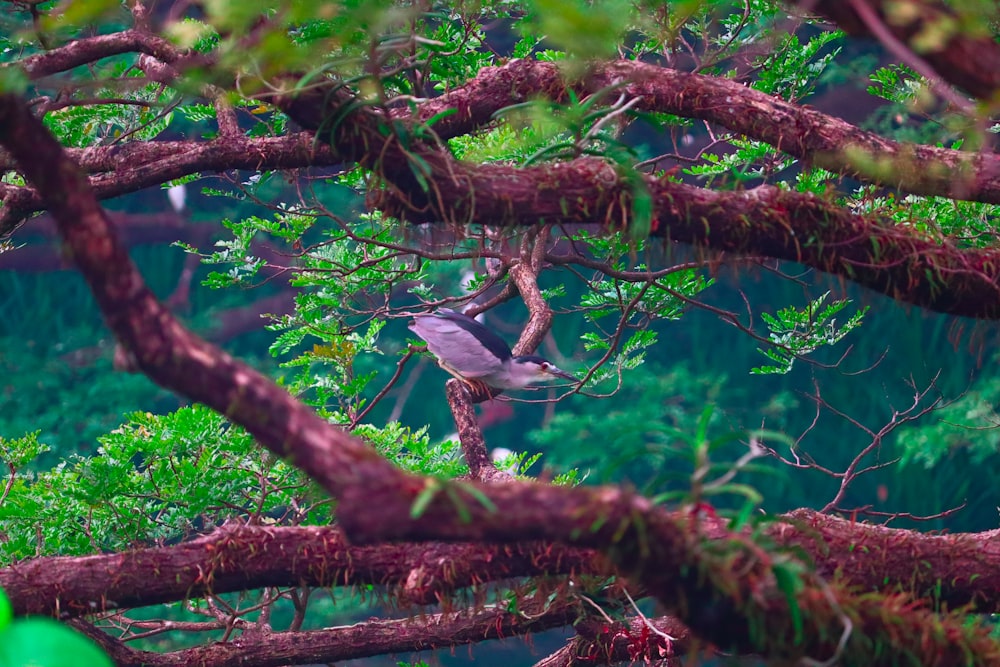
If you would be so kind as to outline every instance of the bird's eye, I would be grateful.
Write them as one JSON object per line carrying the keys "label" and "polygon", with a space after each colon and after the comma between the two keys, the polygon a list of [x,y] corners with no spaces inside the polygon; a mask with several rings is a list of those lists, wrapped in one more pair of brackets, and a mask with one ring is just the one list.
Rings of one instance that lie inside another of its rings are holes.
{"label": "bird's eye", "polygon": [[546,362],[541,362],[539,367],[543,370],[547,371],[551,368],[551,364],[550,364]]}

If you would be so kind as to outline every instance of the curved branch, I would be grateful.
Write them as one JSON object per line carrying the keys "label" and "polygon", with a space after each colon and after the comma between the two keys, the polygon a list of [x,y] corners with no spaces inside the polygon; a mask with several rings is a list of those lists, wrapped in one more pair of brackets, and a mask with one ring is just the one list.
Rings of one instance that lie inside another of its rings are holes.
{"label": "curved branch", "polygon": [[[764,185],[747,191],[716,191],[649,177],[644,180],[653,200],[652,235],[722,251],[794,261],[843,278],[908,303],[949,314],[987,319],[1000,319],[1000,248],[963,248],[950,241],[933,239],[874,215],[858,215],[817,196]],[[628,228],[631,216],[631,185],[621,179],[611,165],[595,158],[584,158],[544,167],[518,169],[504,166],[455,163],[437,172],[436,198],[449,203],[448,211],[439,211],[425,199],[419,209],[411,201],[384,192],[375,204],[390,215],[418,223],[458,219],[477,224],[528,225],[558,221],[567,224],[596,224],[614,228]],[[448,161],[447,156],[433,155],[428,161]]]}
{"label": "curved branch", "polygon": [[149,33],[134,29],[119,32],[78,39],[44,53],[28,57],[16,63],[31,79],[37,79],[95,62],[106,57],[133,52],[144,53],[165,61],[176,61],[182,54],[175,46],[165,39]]}
{"label": "curved branch", "polygon": [[[15,96],[0,94],[0,143],[4,144],[46,203],[73,258],[90,287],[110,329],[135,360],[137,367],[158,384],[209,406],[240,424],[280,456],[288,458],[333,493],[352,483],[390,467],[373,449],[322,419],[260,373],[190,333],[156,300],[115,234],[105,211],[100,207],[87,179],[66,156],[58,142]],[[290,446],[289,433],[296,433],[296,446]]]}
{"label": "curved branch", "polygon": [[[501,548],[489,545],[425,543],[417,550],[412,543],[367,547],[350,545],[339,527],[282,527],[229,525],[198,538],[172,546],[140,549],[124,554],[36,558],[0,569],[0,585],[6,592],[16,613],[67,617],[270,586],[387,586],[400,604],[432,604],[462,588],[479,583],[519,577],[605,574],[608,568],[595,552],[547,543],[518,542]],[[1000,608],[1000,530],[971,534],[930,535],[834,517],[809,510],[796,510],[767,528],[768,535],[784,546],[802,550],[824,575],[863,589],[901,592],[953,608],[969,605],[975,613],[996,613]],[[726,535],[725,521],[706,518],[701,530],[717,539]],[[151,581],[150,571],[161,573]]]}
{"label": "curved branch", "polygon": [[519,251],[519,260],[509,267],[509,277],[516,287],[529,312],[529,319],[513,349],[513,353],[516,357],[533,353],[551,328],[553,320],[553,312],[543,297],[538,286],[538,276],[542,268],[542,261],[550,238],[551,228],[545,224],[529,231],[536,233],[525,234],[521,240]]}
{"label": "curved branch", "polygon": [[[848,279],[905,302],[956,315],[994,319],[1000,315],[1000,249],[962,249],[948,240],[938,241],[874,215],[860,216],[817,196],[765,186],[739,192],[719,192],[646,176],[643,181],[653,200],[651,234],[719,250],[791,260]],[[486,226],[556,224],[595,224],[624,229],[630,225],[635,184],[620,176],[615,167],[602,159],[586,158],[529,168],[459,163],[447,151],[430,144],[403,145],[400,137],[383,135],[384,121],[379,113],[353,106],[345,92],[313,89],[297,95],[275,95],[274,102],[303,126],[318,130],[343,115],[334,129],[317,133],[343,155],[373,169],[393,187],[371,194],[369,205],[399,219],[417,223],[480,224]],[[712,80],[721,92],[734,85],[744,91],[748,100],[757,96],[780,103],[731,82]],[[730,92],[729,100],[718,99],[718,105],[739,107],[740,99]],[[627,63],[607,67],[643,71],[649,66]],[[757,110],[762,117],[777,112],[771,107]],[[921,173],[934,173],[925,163]],[[672,73],[684,79],[698,77]]]}
{"label": "curved branch", "polygon": [[[834,172],[893,187],[907,192],[1000,204],[1000,156],[989,153],[975,153],[892,141],[820,112],[750,89],[740,82],[632,61],[616,61],[594,66],[585,81],[572,86],[581,94],[594,94],[611,87],[637,100],[636,109],[668,113],[709,121],[750,138],[761,140],[784,152]],[[535,98],[565,100],[569,89],[556,64],[526,60],[514,60],[504,66],[483,68],[468,84],[419,106],[414,120],[424,123],[446,111],[458,112],[435,121],[432,129],[443,139],[466,134],[491,123],[497,110]],[[173,154],[199,151],[199,159],[209,160],[203,169],[254,168],[225,150],[221,139],[210,142],[184,142],[184,150],[174,149]],[[304,118],[300,107],[298,120],[314,130],[322,124],[322,107],[328,94],[315,88],[311,98],[320,100],[319,108]],[[107,36],[122,36],[117,42],[124,44],[143,43],[150,37],[134,30]],[[307,164],[268,164],[266,147],[260,154],[260,168],[288,168]],[[180,52],[160,53],[165,63],[177,62]],[[396,108],[391,117],[400,120],[408,118],[410,111]],[[159,182],[194,172],[197,168],[183,173],[159,176]],[[258,147],[247,145],[251,156],[258,155]],[[1000,69],[990,70],[995,77]]]}
{"label": "curved branch", "polygon": [[[1000,156],[892,143],[840,121],[756,92],[737,83],[638,63],[620,62],[605,67],[591,76],[593,86],[618,83],[656,109],[704,117],[765,140],[793,154],[811,158],[815,164],[850,172],[852,159],[860,169],[884,173],[889,160],[898,187],[1000,202]],[[202,170],[288,168],[333,164],[347,160],[371,160],[369,148],[385,141],[374,132],[340,133],[340,156],[306,132],[275,139],[220,138],[207,143],[167,142],[88,150],[79,157],[91,170],[120,168],[120,172],[94,177],[92,184],[100,198],[110,197]],[[987,251],[942,251],[944,263],[923,260],[896,267],[895,276],[883,281],[862,278],[859,282],[909,302],[950,313],[991,318],[997,314],[967,303],[982,298],[985,288],[992,293],[994,253]],[[434,203],[426,198],[408,166],[413,158],[397,146],[391,146],[380,162],[405,200],[387,194],[372,202],[389,212],[417,221],[449,219],[496,224],[506,223],[514,203],[524,212],[533,212],[531,201],[495,202],[508,204],[491,210],[481,204],[490,196],[468,167],[457,168],[445,155],[432,156],[435,173],[452,175],[460,188],[441,186]],[[525,97],[533,90],[546,90],[558,96],[559,74],[552,64],[517,60],[501,68],[486,68],[472,84],[429,104],[423,115],[453,103],[465,111],[436,123],[435,130],[447,136],[489,121],[485,113]],[[557,200],[536,217],[550,221],[617,222],[612,215],[594,215],[613,209],[614,201],[593,200],[594,189],[584,194],[566,186],[565,198],[556,191],[551,199],[582,200],[590,216],[564,216]],[[5,205],[0,213],[0,235],[25,215],[41,207],[41,201],[30,189],[6,186]],[[284,104],[303,123],[316,129],[323,123],[326,93],[314,92],[312,98]],[[850,279],[855,269],[880,265],[879,247],[859,258],[858,267],[834,266],[832,272]],[[522,184],[510,183],[520,198],[537,193],[539,171],[524,170]],[[836,243],[816,237],[828,250],[829,258],[802,258],[803,262],[825,271],[824,264],[838,265]],[[891,246],[897,243],[886,220],[852,226],[869,228]],[[451,214],[432,204],[456,200],[484,214],[472,219],[469,210]],[[754,244],[721,239],[719,247],[757,253]],[[973,274],[958,280],[974,286],[932,284],[971,268]],[[798,242],[786,241],[777,257],[798,260]],[[550,169],[568,168],[563,179],[553,178],[546,181],[563,186],[584,163]],[[953,290],[968,294],[965,305],[948,306]],[[489,179],[518,172],[485,170]],[[940,299],[906,292],[941,292]],[[930,251],[934,243],[917,240],[917,244]],[[845,144],[858,146],[857,152],[840,150]],[[739,198],[739,194],[717,195],[720,199]],[[667,219],[660,224],[662,231],[671,224]],[[470,103],[475,92],[480,105]],[[829,206],[838,218],[844,213]]]}
{"label": "curved branch", "polygon": [[[647,500],[620,489],[563,489],[540,484],[513,483],[470,488],[457,484],[447,493],[439,493],[416,519],[407,514],[423,491],[403,489],[392,479],[374,487],[346,489],[339,506],[344,527],[354,542],[408,539],[474,540],[506,543],[526,536],[605,550],[621,570],[641,584],[667,608],[677,610],[679,619],[696,635],[726,651],[753,653],[790,660],[842,658],[843,664],[894,664],[901,654],[909,655],[915,664],[958,664],[971,652],[984,665],[1000,665],[1000,646],[990,638],[988,629],[968,626],[963,618],[946,619],[922,607],[916,609],[910,596],[857,596],[841,583],[828,583],[803,571],[794,603],[805,629],[796,629],[785,595],[774,588],[774,570],[787,566],[784,555],[770,555],[743,537],[727,533],[708,539],[696,516],[678,517],[652,505]],[[864,627],[864,632],[841,633],[841,629]],[[871,646],[880,645],[886,652],[873,653]]]}
{"label": "curved branch", "polygon": [[[617,92],[638,100],[634,108],[708,121],[749,138],[763,141],[786,153],[833,172],[892,187],[910,193],[1000,204],[1000,154],[962,151],[894,141],[808,107],[792,103],[752,89],[737,81],[713,76],[701,75],[635,61],[615,61],[593,66],[584,81],[573,86],[578,94],[595,94],[613,87]],[[424,121],[445,110],[454,109],[458,112],[435,123],[433,129],[443,138],[469,133],[490,123],[498,110],[539,95],[557,101],[567,98],[568,87],[555,63],[515,60],[503,66],[484,68],[471,83],[420,107],[417,119]]]}

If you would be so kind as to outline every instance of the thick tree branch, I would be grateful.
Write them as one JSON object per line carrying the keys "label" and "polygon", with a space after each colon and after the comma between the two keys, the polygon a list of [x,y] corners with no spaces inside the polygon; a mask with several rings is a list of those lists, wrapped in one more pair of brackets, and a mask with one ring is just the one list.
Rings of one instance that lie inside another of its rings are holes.
{"label": "thick tree branch", "polygon": [[[147,179],[160,176],[160,170],[168,170],[185,175],[199,172],[199,164],[204,163],[204,170],[246,169],[250,170],[277,169],[289,169],[310,166],[330,166],[341,162],[330,151],[329,146],[316,140],[313,133],[300,131],[277,137],[226,136],[206,141],[138,141],[84,148],[66,148],[66,153],[84,172],[94,175],[118,174],[124,172],[126,182],[134,182],[129,170],[142,171]],[[15,169],[13,162],[8,155],[0,164],[0,169]],[[171,179],[167,178],[150,183],[157,184]],[[183,168],[191,169],[186,172],[177,172]],[[153,171],[153,176],[144,174]]]}
{"label": "thick tree branch", "polygon": [[[480,487],[473,493],[456,484],[449,493],[440,492],[416,520],[405,514],[418,497],[389,479],[375,488],[348,488],[341,498],[342,522],[352,541],[363,542],[390,539],[435,539],[507,542],[525,537],[545,539],[604,550],[632,580],[640,583],[698,636],[725,650],[792,659],[840,660],[841,664],[895,664],[897,650],[912,657],[914,664],[958,664],[969,651],[979,657],[982,665],[1000,665],[1000,647],[989,638],[987,630],[965,625],[965,617],[948,619],[914,606],[909,596],[855,596],[842,586],[803,573],[795,603],[805,625],[801,635],[795,629],[785,597],[774,588],[773,569],[784,567],[785,556],[770,555],[737,535],[707,540],[695,517],[680,518],[654,507],[646,500],[619,489],[562,489],[545,485],[521,483]],[[872,646],[890,647],[895,649],[876,656]],[[376,509],[370,500],[373,494],[382,499]]]}
{"label": "thick tree branch", "polygon": [[[525,576],[606,573],[606,564],[594,552],[545,543],[515,543],[508,546],[433,543],[385,545],[363,547],[350,545],[338,527],[267,527],[234,525],[174,546],[141,549],[125,554],[38,558],[0,569],[0,587],[7,592],[16,613],[70,616],[270,586],[387,585],[402,604],[432,604],[461,588],[478,583]],[[967,606],[979,613],[1000,612],[1000,530],[974,534],[932,535],[842,519],[808,510],[796,510],[768,528],[767,533],[781,545],[803,550],[826,577],[868,590],[906,594],[952,608]],[[702,529],[709,536],[724,537],[727,529],[724,521],[706,519]],[[161,574],[154,582],[147,579],[150,570]]]}
{"label": "thick tree branch", "polygon": [[[269,586],[308,586],[325,587],[367,585],[388,586],[401,605],[431,605],[462,588],[482,582],[543,574],[600,573],[605,567],[593,552],[523,542],[500,549],[486,545],[432,543],[367,546],[351,546],[338,527],[279,527],[230,525],[190,541],[173,546],[139,549],[127,553],[72,557],[52,557],[32,559],[0,569],[0,587],[8,594],[16,614],[36,614],[70,617],[121,608],[137,607]],[[149,572],[159,572],[159,576],[150,579]]]}
{"label": "thick tree branch", "polygon": [[[963,249],[947,240],[932,239],[874,215],[860,216],[818,196],[765,186],[739,192],[718,192],[647,176],[642,183],[653,199],[652,234],[717,250],[792,260],[850,280],[903,301],[950,314],[993,319],[1000,318],[1000,250]],[[435,145],[403,145],[398,137],[381,135],[382,120],[378,114],[361,108],[349,114],[334,130],[317,132],[340,153],[377,171],[392,187],[372,194],[370,205],[404,221],[486,225],[591,224],[628,229],[636,186],[603,160],[591,158],[527,168],[462,163]],[[348,100],[343,94],[317,89],[292,97],[276,97],[275,102],[305,127],[321,129]],[[416,170],[428,170],[425,179],[415,177]]]}
{"label": "thick tree branch", "polygon": [[[748,193],[718,193],[680,185],[650,181],[650,186],[667,211],[659,211],[657,233],[719,249],[791,259],[842,276],[905,301],[954,314],[988,318],[999,316],[996,295],[999,265],[996,250],[964,250],[892,230],[892,222],[861,218],[810,197],[761,187]],[[479,212],[483,222],[532,224],[540,219],[625,224],[629,198],[608,168],[584,160],[548,169],[523,170],[449,165],[446,156],[439,156],[443,171],[467,183],[442,183],[442,199],[464,201]],[[93,182],[100,196],[110,196],[206,168],[243,167],[290,167],[335,160],[333,152],[314,144],[311,135],[303,133],[280,139],[242,140],[219,139],[183,153],[174,142],[118,149],[95,149],[82,157],[96,170],[124,166],[118,174],[99,177]],[[34,194],[23,188],[10,201],[4,212],[35,209],[42,204]],[[389,198],[382,207],[404,218],[435,219],[434,210],[414,213],[403,208],[405,202]],[[563,185],[564,191],[551,190],[543,203],[541,187],[553,183]],[[773,220],[771,225],[745,225],[745,220]],[[566,212],[565,201],[579,204]],[[717,223],[711,227],[702,224],[710,219]],[[406,155],[399,155],[401,165],[406,165]],[[472,213],[459,209],[458,216]]]}
{"label": "thick tree branch", "polygon": [[[118,146],[98,147],[74,152],[87,171],[95,174],[90,180],[90,185],[99,199],[107,199],[203,171],[223,171],[241,169],[254,171],[329,166],[343,163],[326,145],[317,142],[311,133],[300,132],[281,137],[253,139],[241,136],[223,136],[207,142],[132,142]],[[0,211],[0,236],[8,234],[27,216],[46,207],[43,200],[33,188],[0,185],[0,195],[4,204]]]}
{"label": "thick tree branch", "polygon": [[[610,87],[637,100],[636,108],[707,120],[743,135],[766,142],[787,153],[829,170],[919,194],[1000,203],[1000,157],[990,153],[973,153],[890,141],[814,110],[786,102],[748,88],[738,82],[630,61],[620,61],[594,67],[585,82],[574,85],[581,94],[593,93]],[[208,142],[165,142],[90,149],[79,160],[88,170],[120,172],[97,178],[92,183],[100,198],[107,198],[200,171],[235,169],[276,169],[335,164],[341,160],[325,148],[314,151],[315,143],[311,137],[254,140],[227,136]],[[419,106],[417,120],[425,121],[448,109],[459,112],[436,121],[433,129],[443,138],[468,133],[491,122],[495,111],[538,95],[556,100],[566,98],[567,88],[555,64],[516,60],[502,67],[486,68],[468,85]],[[88,38],[21,62],[26,71],[42,74],[108,55],[134,50],[153,55],[167,63],[178,63],[183,56],[168,43],[146,33],[130,30],[110,35]],[[5,186],[1,193],[6,203],[0,215],[0,236],[7,233],[28,214],[42,207],[32,190]],[[961,55],[959,60],[996,75],[997,68],[979,67],[981,60]],[[318,128],[323,118],[313,113],[305,125]],[[821,9],[844,6],[848,3],[822,3]],[[403,119],[407,112],[398,108],[392,117]],[[994,43],[987,53],[995,53],[999,48]],[[914,5],[937,5],[913,0]]]}
{"label": "thick tree branch", "polygon": [[136,52],[144,53],[165,61],[176,61],[181,55],[177,48],[167,40],[147,32],[133,29],[74,40],[66,44],[43,53],[25,58],[17,63],[31,79],[37,79],[92,63],[104,58],[125,53]]}
{"label": "thick tree branch", "polygon": [[[1000,200],[1000,157],[987,153],[972,153],[892,142],[815,111],[753,91],[736,82],[632,62],[618,62],[594,69],[585,88],[594,91],[614,85],[640,100],[639,107],[709,120],[741,133],[770,143],[782,150],[828,169],[889,184],[907,191],[995,202]],[[79,159],[92,171],[107,171],[116,168],[120,171],[95,177],[91,183],[102,199],[203,170],[292,168],[335,164],[342,161],[372,161],[368,149],[382,143],[381,137],[366,132],[347,137],[337,146],[346,154],[338,155],[306,133],[275,139],[220,138],[209,142],[164,142],[87,150]],[[444,137],[468,132],[489,122],[493,112],[542,91],[558,99],[566,89],[554,64],[515,60],[502,68],[485,68],[471,84],[420,107],[420,119],[450,108],[460,112],[435,123],[434,130]],[[410,207],[425,211],[424,219],[443,218],[443,211],[426,210],[429,204],[408,166],[413,159],[398,147],[393,151],[397,173],[386,172]],[[5,206],[0,214],[0,235],[25,216],[41,207],[41,202],[30,189],[5,186]],[[314,129],[322,126],[328,95],[319,89],[304,101],[284,103],[301,123]],[[449,170],[448,160],[436,160],[434,165]]]}
{"label": "thick tree branch", "polygon": [[[612,98],[620,93],[638,100],[635,109],[667,113],[708,121],[748,138],[763,141],[786,153],[833,172],[892,187],[915,194],[1000,203],[1000,155],[963,151],[892,141],[811,108],[762,93],[730,79],[690,73],[634,61],[615,61],[594,66],[583,81],[572,85],[578,94],[596,94],[600,91]],[[557,101],[566,99],[569,85],[555,64],[528,60],[515,60],[501,67],[484,68],[472,82],[420,107],[417,118],[423,122],[446,110],[458,111],[434,124],[434,131],[444,138],[470,133],[490,123],[496,111],[538,95]],[[300,117],[308,128],[313,119]]]}
{"label": "thick tree branch", "polygon": [[494,606],[472,612],[429,614],[411,619],[391,620],[371,620],[348,626],[309,631],[270,632],[244,635],[235,641],[214,643],[185,650],[163,653],[135,650],[113,640],[100,641],[119,667],[186,667],[190,665],[210,665],[214,667],[277,667],[293,664],[331,663],[379,655],[424,651],[539,632],[571,624],[584,611],[578,602],[557,601],[549,606],[546,599],[518,599],[518,614]]}
{"label": "thick tree branch", "polygon": [[[639,100],[635,108],[669,113],[710,121],[740,134],[766,142],[787,153],[828,170],[887,185],[909,192],[1000,204],[1000,156],[894,142],[814,110],[752,90],[738,82],[629,61],[619,61],[595,67],[584,83],[575,84],[579,93],[594,93],[609,87]],[[117,172],[95,177],[91,185],[103,199],[201,171],[236,169],[284,169],[373,160],[367,149],[381,144],[359,142],[357,135],[345,155],[338,155],[309,134],[300,133],[278,138],[253,139],[227,136],[207,142],[153,142],[87,149],[75,158],[90,172]],[[517,59],[504,66],[486,68],[469,84],[420,106],[417,121],[425,121],[446,110],[458,111],[434,123],[434,130],[442,139],[469,133],[490,123],[497,110],[542,94],[556,100],[566,98],[567,86],[555,64]],[[0,218],[0,234],[9,232],[12,225],[42,205],[31,189],[4,187],[6,205]],[[313,130],[321,126],[330,110],[326,103],[345,101],[316,88],[304,103],[295,104],[295,118]],[[395,109],[392,118],[405,120],[408,111]]]}
{"label": "thick tree branch", "polygon": [[[892,220],[855,214],[815,195],[766,186],[744,191],[720,192],[649,177],[644,181],[653,199],[653,235],[721,251],[790,260],[850,280],[904,302],[955,315],[991,319],[1000,318],[1000,249],[962,248],[949,241],[931,239],[909,229],[898,228]],[[457,163],[441,171],[434,198],[449,202],[448,212],[424,207],[414,211],[413,204],[385,193],[377,204],[389,214],[416,222],[456,219],[482,224],[535,225],[540,221],[627,228],[631,220],[631,186],[619,178],[612,166],[598,159],[584,158],[551,166],[523,169],[491,165],[473,166]]]}

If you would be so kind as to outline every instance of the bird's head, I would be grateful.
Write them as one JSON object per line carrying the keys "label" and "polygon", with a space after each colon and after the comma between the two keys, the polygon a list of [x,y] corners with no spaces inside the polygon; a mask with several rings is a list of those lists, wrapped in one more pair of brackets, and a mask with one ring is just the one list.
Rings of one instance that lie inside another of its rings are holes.
{"label": "bird's head", "polygon": [[559,378],[573,381],[577,381],[576,377],[563,371],[547,360],[538,356],[530,355],[528,356],[513,357],[510,361],[508,368],[508,388],[521,388],[537,382],[545,382]]}

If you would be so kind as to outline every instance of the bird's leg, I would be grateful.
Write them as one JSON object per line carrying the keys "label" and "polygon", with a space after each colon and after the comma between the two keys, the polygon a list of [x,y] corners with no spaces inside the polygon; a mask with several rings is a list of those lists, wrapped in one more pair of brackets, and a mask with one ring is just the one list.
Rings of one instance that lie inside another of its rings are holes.
{"label": "bird's leg", "polygon": [[474,378],[466,378],[443,362],[439,360],[439,366],[448,373],[465,385],[473,396],[480,394],[491,396],[490,387],[484,381]]}
{"label": "bird's leg", "polygon": [[456,375],[457,379],[467,386],[470,392],[473,396],[482,395],[489,397],[491,393],[490,387],[483,381],[478,379],[461,377]]}
{"label": "bird's leg", "polygon": [[486,396],[490,396],[491,394],[490,387],[484,381],[477,379],[462,379],[470,389],[474,396],[480,393]]}

